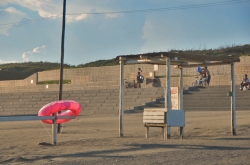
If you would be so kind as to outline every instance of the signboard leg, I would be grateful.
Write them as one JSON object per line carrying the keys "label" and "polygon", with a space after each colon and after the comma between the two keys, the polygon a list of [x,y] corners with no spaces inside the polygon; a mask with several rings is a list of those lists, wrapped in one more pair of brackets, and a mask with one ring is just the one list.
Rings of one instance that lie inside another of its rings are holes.
{"label": "signboard leg", "polygon": [[171,131],[171,127],[169,126],[167,126],[167,139],[170,139]]}
{"label": "signboard leg", "polygon": [[184,127],[180,127],[179,130],[180,128],[180,138],[183,139],[184,135]]}
{"label": "signboard leg", "polygon": [[[56,145],[56,141],[57,129],[56,119],[53,120],[52,129],[52,145]],[[55,116],[55,115],[56,114],[52,115]]]}

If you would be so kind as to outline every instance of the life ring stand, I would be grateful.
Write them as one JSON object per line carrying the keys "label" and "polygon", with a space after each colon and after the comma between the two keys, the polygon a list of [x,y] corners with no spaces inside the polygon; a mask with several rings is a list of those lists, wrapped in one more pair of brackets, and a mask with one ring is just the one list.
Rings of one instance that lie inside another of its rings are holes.
{"label": "life ring stand", "polygon": [[[52,116],[53,114],[58,112],[59,111],[63,111],[59,114],[56,115],[58,116],[75,116],[75,117],[79,115],[80,114],[82,109],[80,104],[78,102],[71,100],[58,100],[60,101],[55,101],[47,104],[45,105],[39,110],[38,115],[39,116]],[[66,122],[72,119],[57,119],[56,122],[58,124]],[[43,122],[48,124],[52,124],[54,122],[51,120],[40,120]]]}

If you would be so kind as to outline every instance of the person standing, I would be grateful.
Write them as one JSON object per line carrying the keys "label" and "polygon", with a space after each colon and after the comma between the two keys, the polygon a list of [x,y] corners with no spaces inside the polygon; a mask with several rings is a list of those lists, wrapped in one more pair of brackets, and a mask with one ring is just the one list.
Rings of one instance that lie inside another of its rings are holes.
{"label": "person standing", "polygon": [[210,72],[207,68],[207,66],[205,66],[204,71],[205,72],[207,85],[209,86],[210,80],[211,80],[211,76]]}
{"label": "person standing", "polygon": [[141,68],[138,68],[137,81],[137,88],[141,88],[141,78],[142,74],[141,76],[142,71]]}
{"label": "person standing", "polygon": [[141,75],[142,71],[141,68],[138,68],[138,76],[140,72]]}

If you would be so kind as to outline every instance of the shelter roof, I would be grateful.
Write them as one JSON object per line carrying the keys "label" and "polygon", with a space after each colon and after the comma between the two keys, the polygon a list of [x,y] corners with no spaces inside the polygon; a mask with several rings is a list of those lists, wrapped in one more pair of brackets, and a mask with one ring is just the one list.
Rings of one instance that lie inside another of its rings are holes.
{"label": "shelter roof", "polygon": [[166,58],[169,57],[170,59],[170,64],[172,65],[176,65],[180,67],[190,67],[203,66],[222,65],[227,64],[231,64],[235,62],[240,62],[240,58],[236,56],[219,56],[215,55],[195,54],[191,54],[179,52],[157,52],[153,53],[138,54],[132,55],[121,55],[116,57],[117,60],[121,60],[125,62],[125,64],[143,64],[141,63],[151,64],[166,65]]}

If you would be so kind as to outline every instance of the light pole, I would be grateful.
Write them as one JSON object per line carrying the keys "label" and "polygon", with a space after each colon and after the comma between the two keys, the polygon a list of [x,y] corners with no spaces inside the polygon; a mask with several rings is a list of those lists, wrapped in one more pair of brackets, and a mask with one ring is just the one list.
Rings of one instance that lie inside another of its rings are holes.
{"label": "light pole", "polygon": [[[59,90],[59,98],[57,99],[62,100],[62,94],[63,78],[63,73],[64,57],[64,46],[65,30],[65,23],[66,7],[66,0],[63,0],[63,9],[62,24],[62,30],[61,45],[61,55],[60,70],[60,75]],[[61,131],[61,124],[58,124],[58,127],[57,132],[60,133]],[[57,113],[61,113],[60,111]]]}

